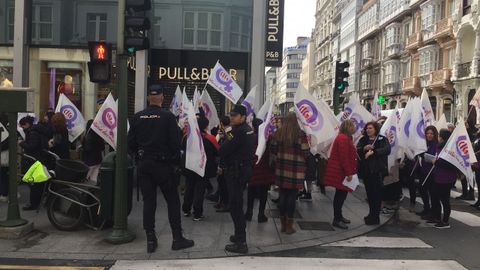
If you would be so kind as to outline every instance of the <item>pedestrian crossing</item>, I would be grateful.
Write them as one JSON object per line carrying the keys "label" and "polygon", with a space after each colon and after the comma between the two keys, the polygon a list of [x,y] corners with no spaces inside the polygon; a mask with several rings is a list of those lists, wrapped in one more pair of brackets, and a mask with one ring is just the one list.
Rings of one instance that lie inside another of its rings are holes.
{"label": "pedestrian crossing", "polygon": [[[475,215],[471,213],[456,210],[452,210],[451,213],[451,218],[464,224],[471,227],[480,227],[480,216]],[[451,194],[451,198],[455,198],[462,194],[452,190]],[[409,194],[408,189],[403,189],[403,194],[407,197],[409,198]],[[421,199],[422,198],[417,197],[415,201],[421,204],[423,203]],[[471,201],[463,201],[467,203],[471,203]]]}
{"label": "pedestrian crossing", "polygon": [[296,258],[274,257],[231,257],[229,258],[222,258],[191,260],[173,260],[151,261],[118,261],[112,266],[111,270],[128,270],[139,269],[148,270],[152,269],[175,270],[185,269],[194,270],[214,270],[218,269],[241,270],[249,269],[276,270],[299,269],[297,270],[312,269],[318,270],[337,269],[362,270],[369,270],[373,268],[379,269],[400,270],[411,269],[434,270],[463,270],[467,269],[457,262],[452,260],[429,260],[371,259],[322,258]]}
{"label": "pedestrian crossing", "polygon": [[379,237],[363,236],[358,237],[342,241],[331,243],[323,246],[336,247],[357,247],[380,248],[434,248],[421,240],[417,238],[401,237]]}

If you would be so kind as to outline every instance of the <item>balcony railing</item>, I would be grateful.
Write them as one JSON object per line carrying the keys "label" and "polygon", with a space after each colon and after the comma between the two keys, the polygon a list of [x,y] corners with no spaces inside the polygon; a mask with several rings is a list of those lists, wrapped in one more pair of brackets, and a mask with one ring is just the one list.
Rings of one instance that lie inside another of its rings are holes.
{"label": "balcony railing", "polygon": [[421,91],[420,82],[420,80],[418,76],[414,76],[414,77],[405,78],[402,82],[402,88],[405,94],[410,95],[419,95]]}
{"label": "balcony railing", "polygon": [[471,63],[473,62],[465,62],[467,63],[460,64],[458,67],[458,78],[460,78],[469,77],[471,72]]}
{"label": "balcony railing", "polygon": [[451,17],[448,17],[436,22],[434,30],[434,38],[439,38],[447,36],[452,36],[453,38],[453,21]]}
{"label": "balcony railing", "polygon": [[406,49],[411,50],[413,50],[421,46],[422,44],[422,36],[420,32],[418,32],[409,36],[407,39],[406,45]]}

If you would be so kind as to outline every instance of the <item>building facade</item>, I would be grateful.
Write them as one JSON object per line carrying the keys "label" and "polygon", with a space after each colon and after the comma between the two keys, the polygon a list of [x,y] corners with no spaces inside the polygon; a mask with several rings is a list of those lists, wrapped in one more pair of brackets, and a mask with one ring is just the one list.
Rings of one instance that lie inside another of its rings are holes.
{"label": "building facade", "polygon": [[315,91],[314,86],[315,67],[314,62],[315,55],[314,40],[312,39],[311,38],[307,46],[305,59],[303,59],[302,64],[302,70],[300,76],[300,84],[302,84],[304,88],[308,90],[310,94],[314,95],[318,98],[317,92]]}
{"label": "building facade", "polygon": [[294,96],[300,82],[300,77],[302,70],[302,61],[306,58],[307,48],[309,41],[309,37],[298,37],[296,45],[284,49],[282,65],[278,75],[278,92],[277,101],[279,108],[280,114],[285,115],[293,106]]}
{"label": "building facade", "polygon": [[[91,83],[89,78],[87,64],[89,57],[87,41],[108,41],[115,48],[117,28],[117,0],[33,0],[31,7],[31,29],[29,38],[29,86],[36,90],[35,112],[39,114],[44,112],[47,108],[55,106],[59,90],[65,82],[72,82],[72,88],[67,95],[79,108],[87,119],[93,118],[100,104],[111,90],[115,95],[115,74],[111,84],[104,85]],[[238,1],[230,0],[204,0],[196,1],[168,0],[152,0],[152,8],[150,13],[151,29],[149,35],[151,50],[168,50],[221,52],[220,56],[229,57],[228,53],[245,58],[247,63],[251,52],[253,15],[253,0]],[[15,0],[0,0],[0,71],[12,81],[13,65],[13,44]],[[194,87],[194,82],[177,77],[169,79],[180,85],[185,85],[190,94]],[[243,88],[248,86],[249,69],[244,67],[238,73]],[[170,60],[149,58],[150,64],[169,67],[170,63],[160,62]],[[130,82],[129,94],[134,94],[134,83]],[[133,72],[135,60],[132,58],[129,65]],[[214,66],[202,66],[199,63],[198,68],[210,68]],[[135,76],[131,74],[129,78],[131,82]],[[235,65],[226,68],[236,69]]]}

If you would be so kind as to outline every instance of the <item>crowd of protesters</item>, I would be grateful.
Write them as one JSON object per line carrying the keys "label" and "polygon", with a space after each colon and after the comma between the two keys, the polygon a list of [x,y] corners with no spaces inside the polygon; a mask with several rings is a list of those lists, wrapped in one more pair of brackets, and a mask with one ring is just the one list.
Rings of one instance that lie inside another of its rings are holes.
{"label": "crowd of protesters", "polygon": [[[425,156],[437,156],[448,141],[454,127],[450,125],[448,129],[437,130],[434,126],[425,127],[426,152],[412,159],[406,157],[398,161],[400,174],[395,184],[384,184],[384,179],[390,174],[387,159],[391,151],[388,139],[380,134],[381,121],[367,123],[358,142],[354,141],[353,136],[357,127],[351,120],[344,120],[339,129],[339,133],[333,142],[329,160],[311,154],[307,135],[300,129],[295,112],[291,112],[281,119],[277,119],[277,131],[268,139],[266,152],[259,161],[255,153],[258,141],[250,151],[253,157],[252,174],[246,186],[247,198],[245,220],[252,221],[254,214],[254,202],[258,198],[257,222],[262,223],[269,221],[266,209],[268,194],[273,191],[279,194],[278,199],[272,199],[277,205],[280,215],[281,233],[292,234],[296,232],[294,217],[297,200],[311,200],[312,182],[320,187],[321,192],[325,194],[325,186],[334,188],[333,210],[334,214],[332,225],[337,228],[348,229],[349,219],[343,215],[342,210],[348,194],[353,190],[343,184],[357,176],[365,187],[369,210],[364,219],[365,225],[376,225],[380,223],[380,214],[397,209],[389,205],[389,201],[399,201],[403,198],[402,187],[408,187],[410,200],[410,212],[416,212],[426,222],[438,228],[450,228],[450,193],[458,179],[462,184],[462,195],[457,199],[474,200],[474,189],[468,186],[466,179],[453,165],[441,159],[431,160]],[[20,119],[19,124],[26,136],[18,140],[18,144],[26,155],[43,163],[48,168],[55,167],[54,161],[47,151],[55,153],[60,159],[71,159],[71,150],[78,144],[83,152],[81,159],[90,167],[89,180],[96,181],[106,143],[94,132],[89,132],[92,119],[88,122],[86,131],[77,144],[69,142],[67,125],[63,114],[48,110],[37,124],[30,115]],[[204,177],[183,168],[184,179],[182,212],[187,217],[193,215],[194,222],[204,220],[204,198],[215,202],[216,212],[228,212],[231,200],[225,177],[224,161],[219,154],[220,148],[229,137],[232,128],[228,117],[222,118],[219,127],[209,131],[209,121],[200,109],[197,118],[206,155],[206,168]],[[8,193],[8,139],[1,143],[0,201],[6,201]],[[23,210],[33,210],[39,207],[44,184],[32,184],[30,188],[30,197],[29,204],[23,206]],[[475,153],[480,161],[480,134],[470,130]],[[256,118],[250,124],[257,139],[262,120]],[[480,165],[476,163],[471,166],[476,175],[477,187],[480,183]],[[217,179],[216,192],[209,192],[210,179]],[[23,158],[22,165],[23,171],[32,164],[28,158]],[[415,201],[419,193],[423,203],[423,209],[418,209]],[[0,119],[5,127],[9,125],[4,114]],[[480,197],[472,206],[480,210]],[[183,135],[183,152],[186,148],[186,136]]]}

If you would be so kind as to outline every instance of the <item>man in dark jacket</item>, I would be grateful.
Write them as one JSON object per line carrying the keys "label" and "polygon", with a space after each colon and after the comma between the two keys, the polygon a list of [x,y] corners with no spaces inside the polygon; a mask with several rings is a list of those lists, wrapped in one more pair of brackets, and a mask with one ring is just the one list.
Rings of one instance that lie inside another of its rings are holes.
{"label": "man in dark jacket", "polygon": [[185,172],[186,178],[186,187],[184,195],[184,202],[182,208],[185,216],[190,216],[190,212],[193,204],[194,215],[193,220],[195,221],[199,221],[203,219],[203,204],[207,181],[216,175],[217,171],[217,164],[216,159],[218,154],[219,146],[215,138],[210,134],[208,134],[208,130],[209,120],[201,114],[197,120],[202,137],[204,147],[207,158],[205,173],[203,177],[192,171],[188,170]]}
{"label": "man in dark jacket", "polygon": [[[25,154],[32,157],[37,161],[39,161],[48,168],[51,169],[56,165],[54,163],[46,152],[48,149],[48,141],[51,135],[50,131],[44,124],[33,124],[34,118],[30,116],[26,116],[20,120],[20,125],[23,129],[25,133],[25,140],[19,140],[18,145],[23,149]],[[30,204],[22,208],[24,211],[32,210],[36,210],[40,204],[45,183],[38,183],[30,185]],[[26,158],[22,160],[22,171],[25,172],[35,162],[33,160]]]}
{"label": "man in dark jacket", "polygon": [[241,105],[235,105],[231,113],[230,121],[233,127],[232,131],[227,134],[227,141],[221,145],[219,154],[221,158],[225,163],[225,174],[229,197],[229,206],[230,212],[235,228],[235,234],[230,237],[231,245],[226,245],[225,250],[230,252],[239,253],[248,253],[248,248],[246,242],[246,227],[245,214],[243,210],[243,193],[248,181],[252,177],[253,163],[253,157],[252,153],[255,141],[254,133],[250,126],[246,123],[246,108]]}

